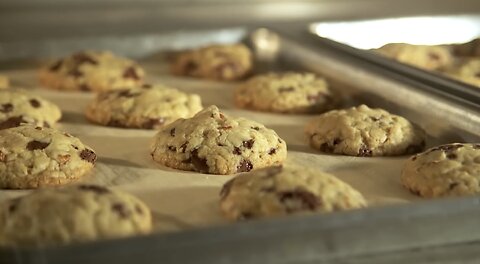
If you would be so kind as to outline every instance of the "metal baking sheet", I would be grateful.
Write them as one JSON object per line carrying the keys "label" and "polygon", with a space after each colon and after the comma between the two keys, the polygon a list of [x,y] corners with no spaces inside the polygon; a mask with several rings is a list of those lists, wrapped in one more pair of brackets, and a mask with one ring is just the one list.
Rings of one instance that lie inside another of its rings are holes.
{"label": "metal baking sheet", "polygon": [[[229,114],[257,120],[274,129],[287,141],[289,151],[288,162],[314,167],[331,172],[360,190],[367,198],[372,208],[338,213],[288,217],[239,223],[227,223],[221,216],[217,206],[219,188],[232,176],[207,175],[177,171],[159,166],[149,159],[148,144],[154,132],[100,127],[87,123],[82,116],[83,108],[93,95],[76,93],[61,93],[37,88],[33,69],[3,71],[13,78],[13,84],[27,87],[59,104],[66,114],[59,127],[76,135],[99,152],[99,162],[92,180],[131,192],[146,202],[154,212],[156,233],[148,236],[40,249],[0,249],[0,263],[139,263],[315,263],[353,258],[366,259],[373,254],[386,254],[428,247],[440,247],[480,240],[480,235],[470,229],[477,226],[476,219],[480,214],[478,197],[425,201],[409,193],[400,186],[399,177],[402,164],[407,157],[361,158],[343,156],[323,155],[309,147],[303,135],[303,125],[312,116],[293,116],[264,113],[236,109],[231,101],[233,83],[227,84],[176,77],[168,74],[165,59],[170,52],[178,49],[187,39],[190,46],[203,45],[207,43],[244,41],[254,49],[258,72],[277,70],[309,70],[326,76],[347,99],[344,106],[366,103],[374,107],[381,107],[407,117],[427,130],[429,146],[450,142],[479,142],[480,110],[476,102],[445,92],[439,92],[428,85],[350,55],[331,46],[320,43],[305,32],[294,34],[277,29],[233,29],[203,33],[212,38],[205,40],[199,32],[171,34],[155,37],[151,53],[138,57],[147,70],[151,81],[159,81],[203,96],[204,105],[217,104]],[[79,47],[68,45],[69,41],[58,40],[49,55],[62,55]],[[97,43],[93,41],[84,48],[107,47],[117,51],[117,41]],[[4,198],[21,195],[23,191],[0,191],[0,197]],[[140,44],[147,40],[140,38],[127,39],[132,43]]]}

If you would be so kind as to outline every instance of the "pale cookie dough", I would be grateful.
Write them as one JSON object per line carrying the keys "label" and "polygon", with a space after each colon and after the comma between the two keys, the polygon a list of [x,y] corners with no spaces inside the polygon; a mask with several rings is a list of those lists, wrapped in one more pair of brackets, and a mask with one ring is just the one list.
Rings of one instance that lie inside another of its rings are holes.
{"label": "pale cookie dough", "polygon": [[64,58],[60,59],[49,65],[43,68],[39,72],[39,80],[42,85],[48,88],[67,91],[101,91],[118,89],[122,89],[139,86],[143,83],[144,73],[143,69],[136,63],[128,59],[116,56],[110,52],[106,51],[85,51],[78,52]]}
{"label": "pale cookie dough", "polygon": [[188,94],[175,89],[166,87],[161,85],[146,85],[139,88],[135,88],[122,90],[109,91],[98,94],[95,100],[90,104],[86,110],[86,116],[90,121],[108,126],[134,128],[157,129],[174,121],[180,118],[190,118],[202,109],[200,96],[193,94]]}
{"label": "pale cookie dough", "polygon": [[40,97],[30,94],[26,91],[20,91],[7,90],[3,91],[0,91],[0,130],[18,126],[25,123],[43,127],[52,127],[61,117],[61,111],[56,105]]}
{"label": "pale cookie dough", "polygon": [[173,61],[171,65],[171,69],[172,73],[179,75],[216,80],[221,80],[228,81],[240,79],[247,75],[252,70],[252,54],[248,47],[242,44],[232,44],[230,45],[213,45],[196,49],[194,50],[181,52]]}
{"label": "pale cookie dough", "polygon": [[406,63],[417,67],[429,70],[436,70],[446,66],[452,63],[453,57],[450,53],[449,47],[441,46],[437,46],[415,45],[400,43],[391,43],[386,45],[376,50],[376,51],[385,56],[396,60],[400,62]]}
{"label": "pale cookie dough", "polygon": [[110,190],[104,187],[93,185],[75,185],[62,188],[49,188],[37,190],[25,196],[0,203],[0,245],[4,247],[40,247],[55,246],[73,243],[86,242],[102,239],[109,239],[149,233],[152,227],[152,218],[149,208],[141,201],[132,195],[118,191]]}
{"label": "pale cookie dough", "polygon": [[400,116],[391,114],[385,110],[379,109],[372,109],[365,105],[341,110],[332,110],[317,117],[310,121],[305,127],[305,131],[310,141],[312,147],[326,153],[331,153],[365,157],[374,156],[385,156],[400,155],[419,152],[425,147],[425,135],[423,131],[415,126],[406,119]]}
{"label": "pale cookie dough", "polygon": [[367,203],[361,194],[346,183],[327,173],[308,168],[272,167],[239,175],[226,183],[223,187],[220,194],[220,207],[224,215],[230,220],[242,220],[301,213],[314,212],[330,212],[365,207]]}
{"label": "pale cookie dough", "polygon": [[448,68],[445,73],[451,77],[475,86],[480,87],[480,58],[476,58],[472,59],[468,59]]}
{"label": "pale cookie dough", "polygon": [[5,89],[9,87],[9,80],[7,76],[1,75],[0,76],[0,89]]}
{"label": "pale cookie dough", "polygon": [[331,92],[325,79],[318,77],[311,73],[305,73],[287,72],[285,73],[270,73],[256,76],[250,79],[236,88],[234,96],[235,102],[238,107],[256,110],[283,113],[320,113],[331,109],[334,105],[335,100]]}
{"label": "pale cookie dough", "polygon": [[424,197],[460,196],[480,194],[480,144],[454,143],[439,146],[429,149],[422,153],[415,155],[408,159],[404,166],[401,176],[401,181],[404,186],[412,192]]}
{"label": "pale cookie dough", "polygon": [[281,164],[286,158],[287,152],[286,143],[272,130],[257,122],[241,118],[233,118],[221,113],[216,106],[210,106],[189,119],[180,119],[162,128],[155,137],[151,149],[151,155],[155,161],[169,167],[185,170],[214,174],[231,174],[239,172],[244,172],[269,166]]}
{"label": "pale cookie dough", "polygon": [[23,189],[66,184],[77,180],[89,172],[94,166],[97,157],[93,150],[84,144],[77,138],[65,133],[49,128],[36,127],[29,125],[23,125],[18,127],[8,129],[0,130],[0,188]]}

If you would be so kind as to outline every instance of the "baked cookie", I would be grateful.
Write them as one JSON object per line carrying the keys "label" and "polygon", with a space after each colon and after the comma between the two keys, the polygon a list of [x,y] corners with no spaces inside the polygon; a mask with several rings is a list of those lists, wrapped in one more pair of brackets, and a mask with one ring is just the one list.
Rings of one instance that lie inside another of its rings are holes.
{"label": "baked cookie", "polygon": [[213,45],[196,49],[194,50],[181,52],[173,61],[171,65],[171,70],[173,74],[207,79],[228,81],[235,80],[242,78],[249,73],[252,67],[252,54],[248,47],[242,44],[234,44],[230,45]]}
{"label": "baked cookie", "polygon": [[5,89],[9,87],[9,80],[7,76],[1,75],[0,76],[0,89]]}
{"label": "baked cookie", "polygon": [[20,91],[6,90],[4,91],[0,91],[0,129],[4,129],[18,126],[21,124],[26,123],[42,127],[52,127],[61,117],[61,110],[54,104],[37,96],[32,95],[25,91]]}
{"label": "baked cookie", "polygon": [[144,73],[143,69],[136,63],[128,59],[116,56],[110,52],[106,51],[85,51],[75,53],[64,58],[60,59],[40,70],[39,75],[40,84],[48,88],[69,91],[101,91],[117,89],[122,89],[139,86],[143,83]]}
{"label": "baked cookie", "polygon": [[439,146],[429,149],[422,153],[415,155],[408,159],[404,166],[401,176],[401,181],[404,186],[412,192],[421,196],[426,197],[456,196],[480,194],[480,144],[453,143]]}
{"label": "baked cookie", "polygon": [[453,78],[472,85],[480,87],[480,58],[471,59],[465,60],[456,65],[451,67],[445,71],[446,74]]}
{"label": "baked cookie", "polygon": [[391,114],[385,110],[379,109],[372,109],[365,105],[341,110],[333,110],[323,114],[310,121],[305,127],[305,131],[313,148],[318,149],[322,152],[364,157],[377,156],[385,156],[400,155],[414,153],[421,151],[425,145],[425,135],[423,131],[415,126],[406,119],[400,116]]}
{"label": "baked cookie", "polygon": [[93,168],[97,157],[93,150],[83,144],[79,139],[74,137],[69,134],[58,131],[51,128],[44,128],[27,125],[17,127],[8,129],[0,130],[0,188],[24,189],[65,184],[78,180]]}
{"label": "baked cookie", "polygon": [[202,109],[200,96],[193,94],[188,94],[175,89],[166,87],[162,85],[144,85],[140,88],[136,88],[103,92],[97,95],[96,99],[86,108],[86,116],[90,121],[107,126],[134,128],[157,129],[180,118],[190,118]]}
{"label": "baked cookie", "polygon": [[63,188],[49,188],[37,190],[25,196],[0,203],[0,245],[6,247],[39,247],[52,246],[97,240],[123,237],[148,233],[152,227],[152,218],[149,208],[138,199],[124,192],[110,190],[104,187],[93,185],[76,185]]}
{"label": "baked cookie", "polygon": [[155,137],[151,149],[151,155],[155,161],[169,167],[185,170],[214,174],[231,174],[239,172],[246,172],[251,170],[274,165],[280,165],[286,158],[287,153],[286,144],[274,131],[257,122],[241,118],[233,118],[221,113],[216,106],[210,106],[189,119],[180,119],[162,128]]}
{"label": "baked cookie", "polygon": [[452,46],[453,53],[455,56],[464,57],[475,57],[480,56],[480,38],[478,38],[466,43],[450,45]]}
{"label": "baked cookie", "polygon": [[367,203],[360,193],[344,182],[327,173],[307,168],[271,167],[237,176],[226,183],[220,193],[220,208],[227,218],[233,220],[241,220],[310,212],[328,212],[365,207]]}
{"label": "baked cookie", "polygon": [[283,113],[318,113],[323,112],[332,108],[334,104],[334,98],[330,90],[326,81],[322,78],[320,78],[311,73],[303,73],[288,72],[284,73],[272,73],[255,76],[239,86],[235,90],[235,102],[238,107],[256,110]]}
{"label": "baked cookie", "polygon": [[410,65],[429,70],[435,70],[446,66],[452,63],[453,58],[448,47],[442,46],[410,45],[412,44],[398,43],[391,43],[385,45],[378,49],[376,51],[385,56]]}

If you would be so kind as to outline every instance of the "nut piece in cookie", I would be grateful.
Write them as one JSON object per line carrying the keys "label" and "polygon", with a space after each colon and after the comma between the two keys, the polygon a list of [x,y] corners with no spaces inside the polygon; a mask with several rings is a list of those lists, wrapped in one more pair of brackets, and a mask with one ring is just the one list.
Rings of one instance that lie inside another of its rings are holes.
{"label": "nut piece in cookie", "polygon": [[94,101],[90,103],[85,112],[87,119],[95,123],[107,126],[130,128],[158,129],[180,118],[190,118],[202,109],[200,95],[184,93],[176,89],[167,87],[162,85],[149,85],[145,84],[140,87],[110,91],[99,93]]}
{"label": "nut piece in cookie", "polygon": [[131,60],[117,56],[107,51],[81,51],[57,60],[50,64],[40,69],[38,77],[41,85],[48,88],[66,91],[100,91],[121,89],[139,86],[143,83],[144,75],[144,71],[138,64]]}
{"label": "nut piece in cookie", "polygon": [[83,144],[79,139],[72,136],[70,134],[61,132],[51,128],[45,128],[28,125],[23,125],[18,127],[0,130],[0,188],[17,189],[25,189],[61,185],[77,181],[86,175],[94,166],[97,156],[91,148]]}
{"label": "nut piece in cookie", "polygon": [[234,98],[237,106],[243,108],[264,111],[283,113],[320,113],[331,109],[336,103],[335,97],[330,90],[325,79],[318,77],[311,73],[305,73],[287,72],[285,73],[270,73],[256,76],[251,78],[236,88]]}
{"label": "nut piece in cookie", "polygon": [[287,152],[286,143],[272,130],[257,122],[242,118],[234,118],[222,113],[216,106],[210,106],[189,119],[180,119],[160,129],[155,137],[151,146],[151,155],[155,161],[166,166],[178,169],[213,174],[231,174],[248,171],[265,167],[282,164],[286,158]]}
{"label": "nut piece in cookie", "polygon": [[148,233],[152,230],[152,218],[149,208],[141,201],[132,195],[122,192],[108,189],[105,187],[93,185],[75,185],[67,187],[39,189],[25,196],[0,202],[0,245],[4,247],[37,247],[54,246],[105,239],[117,238]]}
{"label": "nut piece in cookie", "polygon": [[173,74],[207,79],[227,81],[236,80],[240,79],[247,75],[252,69],[252,54],[248,47],[242,44],[232,44],[228,45],[213,45],[200,48],[193,50],[182,52],[175,57],[171,65],[171,71]]}
{"label": "nut piece in cookie", "polygon": [[413,193],[421,196],[430,198],[434,197],[457,196],[475,195],[480,193],[480,144],[462,143],[452,143],[431,148],[425,151],[409,158],[404,165],[401,176],[401,181],[404,187]]}
{"label": "nut piece in cookie", "polygon": [[243,220],[302,213],[321,212],[329,212],[366,207],[366,202],[361,194],[346,183],[327,173],[308,168],[290,167],[273,167],[242,174],[225,183],[220,193],[220,207],[224,215],[230,220]]}
{"label": "nut piece in cookie", "polygon": [[341,110],[332,110],[317,117],[310,121],[305,127],[305,131],[312,147],[326,153],[341,154],[346,155],[363,157],[378,156],[389,156],[409,154],[422,151],[425,145],[425,133],[406,119],[400,116],[392,114],[382,109],[372,109],[365,105]]}
{"label": "nut piece in cookie", "polygon": [[41,127],[52,127],[61,117],[61,111],[56,105],[40,97],[32,95],[23,91],[4,90],[6,91],[0,91],[0,129],[4,129],[18,126],[22,124],[29,124]]}

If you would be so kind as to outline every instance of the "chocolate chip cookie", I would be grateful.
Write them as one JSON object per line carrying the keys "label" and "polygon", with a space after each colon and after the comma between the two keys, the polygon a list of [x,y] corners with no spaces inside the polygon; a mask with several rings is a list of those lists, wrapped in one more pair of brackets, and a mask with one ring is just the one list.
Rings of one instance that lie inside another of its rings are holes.
{"label": "chocolate chip cookie", "polygon": [[401,43],[390,43],[376,50],[376,51],[385,56],[396,60],[400,62],[412,65],[421,68],[429,70],[436,70],[446,66],[453,62],[453,58],[448,47],[442,46],[436,46],[416,45]]}
{"label": "chocolate chip cookie", "polygon": [[143,69],[136,63],[128,59],[116,56],[110,52],[106,51],[85,51],[78,52],[56,61],[40,70],[39,75],[39,80],[42,85],[48,88],[67,91],[102,91],[135,87],[143,83],[144,73]]}
{"label": "chocolate chip cookie", "polygon": [[176,56],[171,65],[171,70],[173,74],[207,79],[228,81],[240,79],[247,75],[251,71],[252,65],[252,54],[248,47],[242,44],[233,44],[231,45],[213,45],[192,50],[182,52]]}
{"label": "chocolate chip cookie", "polygon": [[283,113],[320,113],[331,109],[334,104],[334,97],[331,92],[325,79],[318,77],[311,73],[305,73],[287,72],[285,73],[270,73],[253,77],[235,89],[235,102],[238,107],[256,110]]}
{"label": "chocolate chip cookie", "polygon": [[17,126],[26,123],[42,127],[52,127],[61,117],[61,111],[56,105],[48,101],[37,96],[32,95],[25,91],[20,91],[6,90],[4,91],[0,91],[0,130]]}
{"label": "chocolate chip cookie", "polygon": [[327,173],[307,168],[287,167],[272,167],[239,175],[226,183],[223,187],[220,194],[220,208],[227,218],[233,220],[242,220],[311,212],[328,212],[365,207],[367,203],[360,193],[344,182]]}
{"label": "chocolate chip cookie", "polygon": [[152,225],[151,213],[148,207],[141,201],[131,195],[123,192],[111,190],[101,186],[91,185],[76,185],[62,188],[46,188],[35,191],[25,196],[0,203],[0,245],[6,247],[37,247],[54,246],[72,243],[85,242],[102,239],[108,239],[143,234],[150,232]]}
{"label": "chocolate chip cookie", "polygon": [[89,172],[94,166],[97,157],[94,151],[79,140],[69,134],[58,131],[51,128],[45,128],[28,125],[23,125],[18,127],[0,130],[0,188],[23,189],[66,184],[77,180]]}
{"label": "chocolate chip cookie", "polygon": [[103,92],[97,95],[96,99],[90,104],[86,110],[86,117],[91,121],[100,124],[108,126],[132,128],[157,129],[180,118],[189,118],[202,109],[200,96],[193,94],[188,94],[172,88],[166,87],[162,85],[150,85],[146,84],[141,87],[137,88],[109,91]]}
{"label": "chocolate chip cookie", "polygon": [[480,144],[454,143],[439,146],[431,148],[422,153],[415,155],[408,159],[404,166],[401,176],[401,181],[404,186],[412,192],[424,197],[460,196],[480,194]]}
{"label": "chocolate chip cookie", "polygon": [[422,151],[425,145],[425,133],[406,119],[400,116],[392,114],[382,109],[372,109],[365,105],[341,110],[333,110],[323,114],[310,121],[305,127],[305,131],[312,147],[326,153],[331,153],[362,157],[379,156],[387,156],[408,154]]}
{"label": "chocolate chip cookie", "polygon": [[169,167],[184,170],[195,171],[212,174],[231,174],[239,172],[244,172],[269,166],[282,164],[287,154],[286,143],[272,130],[257,122],[241,118],[234,118],[221,113],[216,106],[210,106],[189,119],[180,119],[162,128],[155,137],[151,149],[151,155],[155,161]]}

